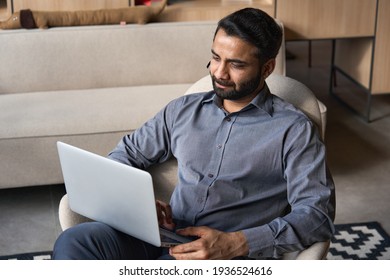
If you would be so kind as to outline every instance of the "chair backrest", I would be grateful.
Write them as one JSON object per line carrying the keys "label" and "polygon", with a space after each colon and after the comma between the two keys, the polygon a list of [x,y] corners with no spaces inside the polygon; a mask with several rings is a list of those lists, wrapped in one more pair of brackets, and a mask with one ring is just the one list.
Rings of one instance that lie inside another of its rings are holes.
{"label": "chair backrest", "polygon": [[273,72],[274,73],[286,76],[286,50],[285,43],[284,28],[283,23],[275,19],[278,24],[279,24],[283,31],[283,33],[282,42],[278,53],[276,57],[276,61],[275,68]]}
{"label": "chair backrest", "polygon": [[[272,94],[276,95],[295,106],[307,115],[317,127],[323,140],[324,138],[324,132],[318,100],[312,91],[302,83],[294,79],[281,75],[272,73],[266,80],[267,83]],[[187,90],[185,94],[189,94],[199,92],[203,92],[212,90],[212,84],[210,75],[207,75],[196,82]]]}

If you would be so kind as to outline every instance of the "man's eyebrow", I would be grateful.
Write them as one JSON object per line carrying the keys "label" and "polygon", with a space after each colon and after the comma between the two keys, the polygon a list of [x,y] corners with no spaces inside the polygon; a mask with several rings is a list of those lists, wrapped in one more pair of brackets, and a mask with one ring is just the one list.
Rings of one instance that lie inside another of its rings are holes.
{"label": "man's eyebrow", "polygon": [[[248,65],[249,63],[245,61],[238,59],[230,58],[232,59],[227,59],[227,62],[232,63],[236,63],[244,65]],[[220,56],[212,49],[211,50],[212,54],[218,57]]]}
{"label": "man's eyebrow", "polygon": [[219,57],[219,56],[212,48],[211,50],[212,54]]}

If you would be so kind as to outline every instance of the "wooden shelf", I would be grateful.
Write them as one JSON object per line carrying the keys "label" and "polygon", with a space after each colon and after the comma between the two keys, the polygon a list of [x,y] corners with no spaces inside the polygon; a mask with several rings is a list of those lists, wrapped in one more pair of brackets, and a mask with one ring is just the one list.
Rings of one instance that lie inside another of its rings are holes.
{"label": "wooden shelf", "polygon": [[26,9],[46,11],[64,11],[87,10],[106,9],[128,7],[129,5],[129,0],[97,0],[91,1],[69,0],[13,0],[15,12],[22,9]]}
{"label": "wooden shelf", "polygon": [[0,21],[3,21],[8,19],[11,15],[11,0],[0,0]]}
{"label": "wooden shelf", "polygon": [[[245,7],[256,7],[263,10],[272,16],[275,16],[275,9],[274,0],[191,0],[174,3],[167,6],[163,13],[159,16],[158,21],[184,21],[207,20],[218,20],[230,13]],[[18,11],[22,9],[26,9],[46,11],[63,11],[86,10],[110,8],[118,8],[127,7],[134,4],[134,0],[100,0],[90,1],[68,0],[0,0],[0,4],[13,1],[14,10]],[[0,17],[8,18],[10,13],[5,14],[5,10],[0,6]]]}
{"label": "wooden shelf", "polygon": [[247,7],[254,7],[262,9],[270,15],[274,17],[275,13],[275,6],[273,0],[253,0],[249,1],[243,0],[194,0],[192,1],[186,1],[175,3],[166,7],[166,8],[157,20],[162,22],[181,21],[211,20],[218,20],[227,15],[237,10]]}

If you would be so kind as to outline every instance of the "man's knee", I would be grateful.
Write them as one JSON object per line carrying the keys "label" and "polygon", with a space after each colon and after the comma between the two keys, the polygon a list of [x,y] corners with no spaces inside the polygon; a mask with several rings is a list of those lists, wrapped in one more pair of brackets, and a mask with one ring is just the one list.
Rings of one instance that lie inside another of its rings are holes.
{"label": "man's knee", "polygon": [[89,223],[84,223],[68,229],[61,234],[54,245],[53,252],[53,259],[65,260],[78,259],[82,260],[111,259],[157,259],[161,254],[161,248],[155,247],[140,240],[116,230],[105,224],[97,222],[91,222]]}
{"label": "man's knee", "polygon": [[100,258],[98,252],[100,248],[96,248],[97,243],[98,244],[104,243],[104,241],[107,230],[110,230],[107,225],[100,223],[93,222],[87,223],[80,224],[68,229],[61,233],[54,245],[53,252],[53,259],[96,259]]}

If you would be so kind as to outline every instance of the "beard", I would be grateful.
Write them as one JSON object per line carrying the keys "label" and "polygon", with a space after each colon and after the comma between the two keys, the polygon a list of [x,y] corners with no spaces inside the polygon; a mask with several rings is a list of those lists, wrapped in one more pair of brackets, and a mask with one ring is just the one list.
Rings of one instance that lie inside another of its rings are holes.
{"label": "beard", "polygon": [[[213,88],[217,96],[222,99],[231,100],[238,100],[254,93],[258,88],[261,82],[261,75],[257,75],[253,78],[242,82],[238,84],[221,80],[218,80],[215,76],[211,75]],[[216,83],[217,83],[223,86],[228,86],[232,89],[222,89],[218,87]]]}

